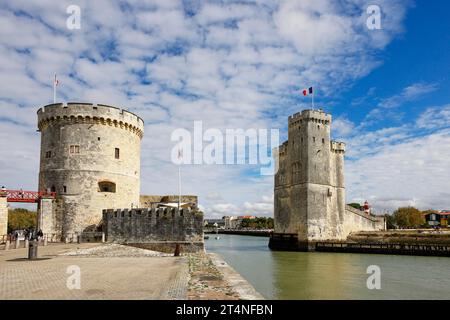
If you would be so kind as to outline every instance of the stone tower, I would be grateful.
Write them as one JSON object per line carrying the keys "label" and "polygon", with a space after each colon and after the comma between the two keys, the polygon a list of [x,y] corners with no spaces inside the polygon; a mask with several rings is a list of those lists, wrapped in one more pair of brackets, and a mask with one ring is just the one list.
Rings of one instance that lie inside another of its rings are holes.
{"label": "stone tower", "polygon": [[46,212],[46,216],[38,218],[46,229],[43,233],[58,233],[63,236],[92,229],[100,223],[103,209],[134,207],[139,206],[140,186],[140,151],[144,128],[143,119],[130,112],[111,106],[86,103],[68,103],[64,105],[60,103],[48,105],[38,110],[38,127],[41,134],[41,145],[39,183],[39,191],[56,191],[57,198],[52,212]]}
{"label": "stone tower", "polygon": [[345,238],[343,230],[345,210],[344,165],[345,143],[332,141],[330,137],[331,115],[319,110],[304,110],[289,117],[288,122],[288,140],[279,147],[279,170],[275,176],[274,203],[274,215],[275,219],[274,234],[292,235],[300,249],[307,249],[309,244],[314,241]]}

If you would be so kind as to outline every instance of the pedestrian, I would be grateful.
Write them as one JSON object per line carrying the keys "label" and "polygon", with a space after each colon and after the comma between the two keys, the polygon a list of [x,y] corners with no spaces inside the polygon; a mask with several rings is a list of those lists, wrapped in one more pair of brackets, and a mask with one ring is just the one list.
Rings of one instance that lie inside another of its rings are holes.
{"label": "pedestrian", "polygon": [[5,186],[3,186],[2,185],[1,190],[2,193],[6,192],[6,190]]}
{"label": "pedestrian", "polygon": [[41,229],[39,229],[37,233],[37,235],[38,241],[42,240],[43,236],[43,233]]}
{"label": "pedestrian", "polygon": [[24,193],[22,189],[20,189],[19,194],[22,199],[24,197]]}

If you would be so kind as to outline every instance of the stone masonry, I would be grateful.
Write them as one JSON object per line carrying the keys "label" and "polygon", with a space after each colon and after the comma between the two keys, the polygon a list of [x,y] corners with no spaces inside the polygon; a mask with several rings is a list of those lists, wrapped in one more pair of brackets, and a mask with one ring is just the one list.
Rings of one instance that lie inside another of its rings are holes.
{"label": "stone masonry", "polygon": [[[102,219],[102,210],[108,208],[130,208],[139,206],[140,182],[140,151],[144,128],[143,120],[131,112],[112,106],[87,103],[59,103],[46,106],[38,110],[38,127],[41,134],[41,146],[39,184],[39,191],[53,191],[58,194],[55,202],[52,222],[44,223],[44,233],[60,233],[63,237],[67,234],[83,232],[97,227]],[[44,222],[46,218],[41,217],[39,221]]]}
{"label": "stone masonry", "polygon": [[7,200],[6,193],[1,193],[0,191],[0,235],[3,235],[7,234],[7,230],[8,214]]}
{"label": "stone masonry", "polygon": [[203,238],[203,214],[196,210],[172,208],[138,208],[140,209],[108,210],[103,210],[103,230],[105,233],[107,242],[114,242],[130,244],[142,244],[174,247],[177,243],[185,247],[183,251],[195,252],[203,250],[204,241]]}
{"label": "stone masonry", "polygon": [[[384,222],[379,218],[367,215],[360,215],[348,209],[345,204],[344,163],[345,143],[330,140],[331,115],[319,110],[304,110],[289,117],[288,122],[288,140],[281,145],[278,150],[279,170],[275,176],[274,191],[274,215],[275,219],[274,234],[294,235],[297,243],[295,249],[307,250],[313,241],[338,240],[344,240],[350,232],[361,230],[378,230],[384,228]],[[272,238],[270,247],[276,249],[277,245]]]}

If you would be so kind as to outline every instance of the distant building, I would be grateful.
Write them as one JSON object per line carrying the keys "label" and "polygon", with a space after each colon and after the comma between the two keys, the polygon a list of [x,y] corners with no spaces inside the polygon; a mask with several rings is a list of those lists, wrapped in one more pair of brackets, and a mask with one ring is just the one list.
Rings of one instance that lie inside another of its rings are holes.
{"label": "distant building", "polygon": [[223,218],[221,219],[204,219],[204,226],[207,227],[213,227],[224,228],[225,222]]}
{"label": "distant building", "polygon": [[243,219],[254,219],[257,217],[253,216],[248,216],[227,216],[223,217],[224,221],[224,225],[225,229],[236,229],[240,228],[241,224]]}
{"label": "distant building", "polygon": [[433,212],[425,214],[425,219],[428,225],[432,226],[436,226],[447,227],[448,225],[448,220],[450,217],[450,210],[444,210],[437,212]]}

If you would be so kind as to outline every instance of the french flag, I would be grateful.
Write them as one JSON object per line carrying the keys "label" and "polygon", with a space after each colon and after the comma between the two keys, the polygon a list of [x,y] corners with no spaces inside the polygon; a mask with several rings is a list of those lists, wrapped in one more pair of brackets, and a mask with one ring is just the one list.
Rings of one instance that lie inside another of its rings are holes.
{"label": "french flag", "polygon": [[302,92],[304,96],[306,96],[310,94],[313,94],[313,87],[309,87],[308,89],[303,89]]}

